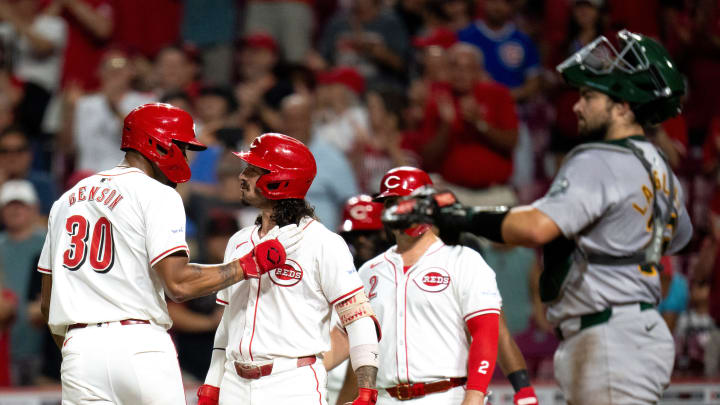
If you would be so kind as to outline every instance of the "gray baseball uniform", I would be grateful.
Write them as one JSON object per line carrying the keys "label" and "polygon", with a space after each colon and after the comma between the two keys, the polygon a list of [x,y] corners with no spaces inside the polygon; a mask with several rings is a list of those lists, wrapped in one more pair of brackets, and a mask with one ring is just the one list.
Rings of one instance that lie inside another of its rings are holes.
{"label": "gray baseball uniform", "polygon": [[[597,404],[623,404],[656,403],[668,383],[673,363],[674,349],[671,335],[659,314],[653,309],[661,298],[659,275],[656,267],[627,262],[620,259],[641,255],[653,237],[653,220],[662,217],[673,220],[666,226],[661,221],[662,237],[668,242],[664,253],[673,253],[685,246],[691,237],[692,226],[683,203],[683,195],[679,182],[654,146],[640,136],[621,140],[582,145],[569,154],[547,195],[535,202],[533,206],[547,215],[557,224],[564,236],[575,243],[569,267],[561,270],[554,283],[541,285],[544,297],[548,302],[548,319],[556,326],[563,340],[555,355],[556,376],[570,403]],[[631,151],[632,145],[641,151],[649,168]],[[600,264],[590,258],[599,256],[616,260],[605,260]],[[661,214],[652,216],[655,201]],[[669,209],[669,201],[674,201],[674,212]]]}

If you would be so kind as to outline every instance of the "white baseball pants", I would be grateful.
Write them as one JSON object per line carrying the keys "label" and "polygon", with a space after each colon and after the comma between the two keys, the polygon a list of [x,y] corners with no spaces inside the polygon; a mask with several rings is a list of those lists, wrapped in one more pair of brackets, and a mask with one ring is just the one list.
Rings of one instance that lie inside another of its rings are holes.
{"label": "white baseball pants", "polygon": [[[248,405],[327,405],[326,383],[327,379],[327,372],[319,359],[312,365],[287,369],[265,376],[258,379],[246,379],[239,376],[235,370],[233,362],[226,361],[224,374],[220,387],[219,405],[235,405],[239,404]],[[291,362],[297,362],[297,359],[290,359]]]}
{"label": "white baseball pants", "polygon": [[169,335],[164,328],[152,324],[120,325],[117,321],[99,326],[93,325],[68,331],[61,353],[63,358],[61,369],[62,391],[62,405],[106,404],[127,405],[186,405],[180,370],[174,345]]}
{"label": "white baseball pants", "polygon": [[612,317],[606,322],[580,331],[561,342],[554,356],[555,377],[564,393],[569,405],[623,405],[656,404],[669,383],[674,361],[674,346],[673,339],[664,321],[657,311],[653,309],[641,311],[638,304],[613,307]]}

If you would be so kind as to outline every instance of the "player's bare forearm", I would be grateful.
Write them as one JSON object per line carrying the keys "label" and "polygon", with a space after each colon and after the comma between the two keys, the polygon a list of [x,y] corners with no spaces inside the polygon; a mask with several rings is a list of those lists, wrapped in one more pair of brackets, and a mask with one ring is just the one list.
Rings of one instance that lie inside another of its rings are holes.
{"label": "player's bare forearm", "polygon": [[520,206],[512,209],[507,215],[503,221],[501,230],[503,239],[507,244],[529,247],[539,247],[553,240],[562,234],[559,228],[551,218],[539,210],[531,206]]}
{"label": "player's bare forearm", "polygon": [[173,301],[180,302],[214,293],[244,279],[244,272],[237,261],[216,265],[204,265],[188,263],[187,256],[168,256],[157,263],[154,267],[164,281],[165,291]]}
{"label": "player's bare forearm", "polygon": [[354,370],[357,378],[357,383],[359,388],[375,388],[376,378],[377,373],[378,369],[372,366],[362,366]]}
{"label": "player's bare forearm", "polygon": [[504,375],[508,375],[513,372],[526,369],[527,368],[526,363],[522,354],[512,336],[508,328],[503,314],[501,312],[501,316],[499,324],[498,356],[497,361]]}
{"label": "player's bare forearm", "polygon": [[485,396],[482,391],[468,389],[466,392],[463,401],[461,405],[483,405]]}

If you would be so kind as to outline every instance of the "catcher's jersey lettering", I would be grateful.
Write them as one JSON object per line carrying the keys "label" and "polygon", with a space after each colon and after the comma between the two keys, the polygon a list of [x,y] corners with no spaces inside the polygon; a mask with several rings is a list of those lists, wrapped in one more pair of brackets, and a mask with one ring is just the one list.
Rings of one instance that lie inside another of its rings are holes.
{"label": "catcher's jersey lettering", "polygon": [[358,273],[370,294],[372,306],[382,327],[382,338],[378,345],[381,353],[377,381],[377,387],[388,387],[407,382],[428,382],[441,378],[466,376],[469,345],[465,320],[487,313],[499,313],[501,304],[494,273],[478,253],[468,248],[457,246],[447,246],[437,240],[417,262],[404,273],[402,257],[396,253],[394,247],[363,265]]}
{"label": "catcher's jersey lettering", "polygon": [[168,328],[171,324],[167,309],[161,280],[152,268],[153,264],[175,252],[188,250],[185,238],[185,214],[181,199],[175,190],[160,183],[146,175],[138,169],[117,167],[85,179],[69,190],[54,204],[49,217],[48,232],[38,266],[38,271],[52,275],[53,286],[49,322],[52,332],[64,336],[66,326],[75,323],[91,323],[130,319],[145,319]]}
{"label": "catcher's jersey lettering", "polygon": [[[346,243],[340,236],[329,231],[321,223],[305,217],[298,226],[303,227],[301,245],[296,252],[287,258],[286,265],[270,271],[259,279],[244,280],[219,292],[217,298],[219,304],[226,306],[223,316],[229,318],[227,359],[237,361],[261,361],[281,357],[300,357],[324,352],[330,349],[329,335],[332,303],[351,297],[364,288],[354,268],[353,260]],[[225,262],[238,258],[247,253],[260,241],[257,225],[243,229],[235,234],[228,243],[224,258]]]}

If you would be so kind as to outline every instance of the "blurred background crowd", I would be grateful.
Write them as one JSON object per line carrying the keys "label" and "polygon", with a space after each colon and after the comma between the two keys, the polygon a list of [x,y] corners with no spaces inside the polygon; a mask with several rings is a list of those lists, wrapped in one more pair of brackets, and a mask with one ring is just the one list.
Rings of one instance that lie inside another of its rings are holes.
{"label": "blurred background crowd", "polygon": [[[572,106],[578,93],[564,85],[553,67],[599,35],[613,36],[622,27],[661,40],[686,75],[689,90],[683,114],[647,131],[649,138],[664,151],[683,184],[696,233],[684,255],[664,258],[662,312],[677,340],[676,376],[719,376],[720,262],[718,255],[720,231],[720,0],[9,0],[0,0],[0,387],[58,383],[60,356],[49,337],[39,309],[40,276],[35,270],[51,203],[81,178],[116,165],[124,155],[119,149],[122,118],[134,107],[152,101],[168,102],[192,113],[200,140],[211,147],[191,157],[192,181],[177,187],[186,206],[193,261],[221,262],[227,240],[238,229],[253,223],[257,212],[239,203],[237,175],[243,167],[228,151],[244,149],[263,132],[283,132],[308,144],[317,161],[318,173],[307,197],[328,229],[337,230],[344,202],[353,195],[377,192],[381,175],[394,166],[411,165],[428,170],[439,187],[452,189],[464,204],[514,204],[530,202],[545,192],[564,154],[579,143]],[[482,244],[477,246],[496,273],[507,319],[535,379],[552,379],[552,354],[557,344],[537,293],[538,251]],[[180,362],[188,381],[202,381],[209,363],[213,334],[221,316],[212,296],[182,304],[169,303]]]}

